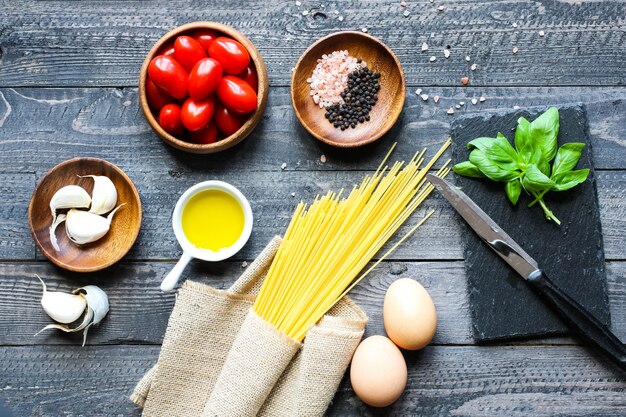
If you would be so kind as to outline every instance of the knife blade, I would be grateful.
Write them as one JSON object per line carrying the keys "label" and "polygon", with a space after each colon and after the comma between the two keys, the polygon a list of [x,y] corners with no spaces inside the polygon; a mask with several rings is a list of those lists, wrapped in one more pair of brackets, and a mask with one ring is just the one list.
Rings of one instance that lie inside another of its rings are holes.
{"label": "knife blade", "polygon": [[607,326],[595,318],[590,312],[555,285],[539,267],[538,263],[515,242],[506,232],[463,192],[445,180],[432,174],[427,174],[427,178],[485,243],[516,271],[521,277],[525,279],[538,296],[573,330],[622,369],[626,371],[626,348],[617,336],[612,333]]}

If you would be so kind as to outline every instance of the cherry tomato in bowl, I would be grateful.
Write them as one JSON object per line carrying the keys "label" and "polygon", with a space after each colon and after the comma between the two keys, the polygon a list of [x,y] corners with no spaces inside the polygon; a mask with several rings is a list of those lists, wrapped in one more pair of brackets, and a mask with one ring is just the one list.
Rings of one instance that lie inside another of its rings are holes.
{"label": "cherry tomato in bowl", "polygon": [[190,73],[188,83],[188,89],[190,97],[196,99],[202,99],[208,97],[217,87],[222,76],[222,67],[219,62],[211,58],[204,58],[198,61]]}
{"label": "cherry tomato in bowl", "polygon": [[212,118],[214,110],[214,101],[212,97],[202,100],[195,100],[189,97],[183,104],[181,110],[181,116],[182,124],[190,131],[196,131],[205,128]]}
{"label": "cherry tomato in bowl", "polygon": [[258,90],[258,77],[255,66],[252,63],[246,67],[242,73],[237,76],[247,82],[253,89],[256,93]]}
{"label": "cherry tomato in bowl", "polygon": [[253,112],[257,107],[257,95],[250,85],[241,79],[232,75],[228,75],[221,79],[216,91],[218,97],[227,109],[238,114],[247,114]]}
{"label": "cherry tomato in bowl", "polygon": [[195,39],[189,36],[180,36],[174,41],[175,55],[174,53],[175,58],[187,71],[191,71],[192,69],[198,61],[206,57],[206,52],[200,43]]}
{"label": "cherry tomato in bowl", "polygon": [[199,42],[208,53],[208,49],[213,42],[219,36],[216,31],[205,29],[201,29],[193,32],[191,36]]}
{"label": "cherry tomato in bowl", "polygon": [[187,94],[188,73],[180,63],[170,56],[160,55],[153,58],[148,67],[148,73],[150,78],[156,86],[160,88],[172,97],[179,99],[184,98]]}
{"label": "cherry tomato in bowl", "polygon": [[200,144],[208,144],[215,143],[217,140],[219,132],[216,126],[213,122],[209,122],[209,124],[204,128],[197,131],[190,132],[189,135],[190,139],[195,143]]}
{"label": "cherry tomato in bowl", "polygon": [[152,109],[157,113],[167,104],[175,100],[169,96],[163,91],[156,86],[149,77],[146,80],[146,94],[148,103]]}
{"label": "cherry tomato in bowl", "polygon": [[244,46],[239,42],[233,39],[222,36],[220,36],[212,42],[208,50],[209,56],[222,64],[224,73],[236,75],[241,73],[250,64],[250,55]]}
{"label": "cherry tomato in bowl", "polygon": [[218,103],[215,109],[213,119],[219,130],[227,137],[232,135],[238,131],[243,125],[246,122],[247,118],[246,116],[234,113],[231,112],[222,105]]}
{"label": "cherry tomato in bowl", "polygon": [[184,133],[184,129],[181,118],[181,109],[179,105],[174,103],[166,104],[160,111],[159,116],[159,125],[165,130],[169,133],[175,136],[179,136]]}

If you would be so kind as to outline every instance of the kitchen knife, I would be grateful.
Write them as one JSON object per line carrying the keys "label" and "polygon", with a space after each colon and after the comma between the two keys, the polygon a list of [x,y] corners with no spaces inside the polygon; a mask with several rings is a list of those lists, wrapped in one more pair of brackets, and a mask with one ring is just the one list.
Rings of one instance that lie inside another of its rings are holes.
{"label": "kitchen knife", "polygon": [[621,342],[609,329],[582,306],[556,286],[539,267],[537,262],[529,255],[478,206],[464,193],[445,180],[429,173],[427,178],[447,200],[483,241],[517,272],[556,314],[560,316],[566,324],[580,336],[605,355],[623,370],[626,370],[626,347]]}

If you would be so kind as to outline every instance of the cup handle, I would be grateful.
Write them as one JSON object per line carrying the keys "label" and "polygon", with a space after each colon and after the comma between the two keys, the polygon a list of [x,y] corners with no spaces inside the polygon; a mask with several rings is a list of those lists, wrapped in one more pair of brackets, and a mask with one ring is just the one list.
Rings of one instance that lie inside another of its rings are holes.
{"label": "cup handle", "polygon": [[171,271],[167,275],[163,280],[160,287],[163,292],[168,292],[173,290],[177,283],[182,273],[193,257],[187,253],[183,251],[181,257],[177,263]]}

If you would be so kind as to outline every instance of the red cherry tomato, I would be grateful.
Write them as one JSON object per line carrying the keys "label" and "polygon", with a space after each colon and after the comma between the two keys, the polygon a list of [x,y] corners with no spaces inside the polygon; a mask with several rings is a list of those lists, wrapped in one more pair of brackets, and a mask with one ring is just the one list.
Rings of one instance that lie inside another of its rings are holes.
{"label": "red cherry tomato", "polygon": [[218,34],[211,30],[198,30],[193,33],[192,36],[195,39],[202,45],[204,49],[208,51],[208,49],[213,42],[218,36]]}
{"label": "red cherry tomato", "polygon": [[181,108],[177,104],[171,103],[164,106],[160,111],[158,121],[160,126],[169,133],[175,136],[180,136],[184,132],[184,128],[182,124],[181,117]]}
{"label": "red cherry tomato", "polygon": [[203,58],[195,65],[190,73],[188,87],[189,95],[194,99],[202,99],[208,97],[217,87],[222,76],[222,67],[219,62],[211,58]]}
{"label": "red cherry tomato", "polygon": [[220,131],[227,137],[233,134],[239,130],[243,125],[247,119],[246,117],[235,113],[231,112],[222,105],[218,103],[216,106],[214,114],[214,119],[215,123]]}
{"label": "red cherry tomato", "polygon": [[253,89],[256,93],[258,90],[258,78],[257,74],[256,69],[253,63],[250,63],[242,73],[237,76],[247,82]]}
{"label": "red cherry tomato", "polygon": [[229,74],[239,74],[247,67],[250,62],[250,57],[248,52],[242,44],[235,40],[225,37],[219,37],[209,46],[209,56],[217,60],[222,64],[224,73]]}
{"label": "red cherry tomato", "polygon": [[169,42],[161,46],[161,47],[158,52],[157,55],[163,55],[170,56],[174,57],[175,50],[174,48],[174,44],[173,42]]}
{"label": "red cherry tomato", "polygon": [[163,90],[172,97],[179,99],[185,97],[187,94],[188,73],[180,63],[170,56],[159,55],[152,60],[148,67],[148,72],[149,76],[156,86]]}
{"label": "red cherry tomato", "polygon": [[210,144],[216,142],[218,136],[218,132],[217,128],[213,122],[209,122],[209,124],[204,128],[197,131],[191,132],[189,134],[190,139],[195,143],[202,144]]}
{"label": "red cherry tomato", "polygon": [[214,101],[212,97],[202,100],[196,100],[189,98],[183,103],[181,111],[181,119],[184,126],[191,131],[196,131],[205,128],[212,118],[214,110]]}
{"label": "red cherry tomato", "polygon": [[238,77],[228,75],[221,79],[216,91],[219,98],[226,108],[232,112],[243,114],[247,114],[257,109],[257,95],[250,85]]}
{"label": "red cherry tomato", "polygon": [[206,52],[200,43],[192,37],[186,36],[180,36],[174,41],[175,57],[186,70],[190,71],[199,60],[206,57]]}
{"label": "red cherry tomato", "polygon": [[173,99],[155,85],[149,77],[147,77],[145,87],[147,100],[152,110],[158,113],[166,104],[173,101]]}

